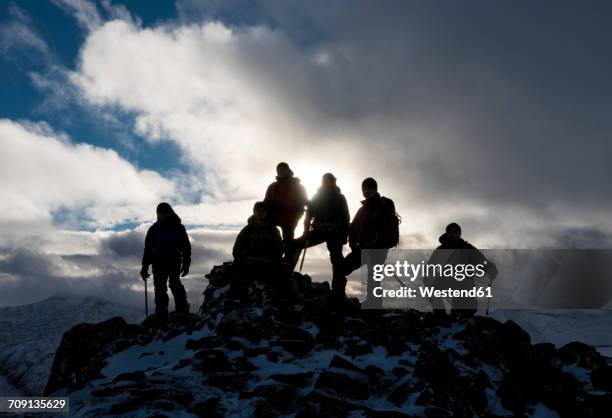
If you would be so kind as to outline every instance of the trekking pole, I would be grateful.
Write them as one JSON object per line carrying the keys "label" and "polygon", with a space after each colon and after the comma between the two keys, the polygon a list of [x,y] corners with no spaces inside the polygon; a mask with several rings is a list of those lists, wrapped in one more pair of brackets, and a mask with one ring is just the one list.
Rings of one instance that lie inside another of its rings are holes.
{"label": "trekking pole", "polygon": [[305,244],[305,245],[304,249],[300,266],[299,272],[301,273],[304,264],[306,253],[308,246],[308,239],[306,239]]}
{"label": "trekking pole", "polygon": [[146,279],[144,280],[145,284],[145,316],[147,319],[148,315],[148,290],[147,281]]}

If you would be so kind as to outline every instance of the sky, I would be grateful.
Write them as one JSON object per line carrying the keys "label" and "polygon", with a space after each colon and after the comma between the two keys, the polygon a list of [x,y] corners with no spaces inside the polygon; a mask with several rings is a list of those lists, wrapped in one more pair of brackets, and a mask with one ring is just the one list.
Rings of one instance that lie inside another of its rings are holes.
{"label": "sky", "polygon": [[[324,172],[333,171],[354,215],[360,204],[360,180],[375,176],[381,193],[393,199],[401,216],[401,248],[432,248],[447,222],[460,222],[467,240],[482,248],[612,248],[611,133],[612,6],[609,2],[519,1],[424,2],[412,1],[175,1],[1,0],[0,9],[0,193],[4,203],[0,216],[0,306],[33,302],[55,294],[95,295],[127,304],[141,304],[142,284],[137,276],[146,228],[154,221],[156,203],[168,200],[186,223],[194,248],[194,264],[186,285],[198,304],[205,274],[213,265],[229,260],[233,240],[275,174],[276,163],[287,160],[312,196]],[[311,251],[304,269],[318,280],[328,279],[330,267],[323,247]]]}

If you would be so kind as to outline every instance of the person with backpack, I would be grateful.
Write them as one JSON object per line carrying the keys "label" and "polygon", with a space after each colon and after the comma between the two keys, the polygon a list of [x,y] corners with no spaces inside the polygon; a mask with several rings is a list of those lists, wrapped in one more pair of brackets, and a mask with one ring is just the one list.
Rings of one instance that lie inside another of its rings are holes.
{"label": "person with backpack", "polygon": [[253,215],[249,218],[246,226],[241,230],[236,239],[233,249],[234,262],[232,266],[232,274],[230,282],[230,295],[241,303],[245,303],[248,293],[248,285],[254,281],[269,283],[276,294],[286,296],[289,292],[288,287],[291,281],[283,280],[289,272],[289,266],[281,261],[283,250],[283,244],[280,233],[277,227],[273,225],[269,218],[266,204],[261,201],[255,203],[253,209]]}
{"label": "person with backpack", "polygon": [[277,174],[275,182],[268,186],[263,202],[267,205],[270,218],[274,226],[280,226],[282,233],[282,237],[285,247],[285,251],[289,251],[291,243],[294,237],[294,231],[308,201],[306,191],[299,178],[295,177],[293,172],[286,162],[280,162],[276,168]]}
{"label": "person with backpack", "polygon": [[[362,192],[365,199],[350,225],[349,230],[349,244],[351,251],[339,266],[332,282],[332,296],[335,302],[340,302],[346,297],[345,290],[347,281],[346,276],[363,265],[367,263],[368,273],[366,304],[369,308],[382,308],[382,299],[373,297],[373,290],[377,283],[373,279],[373,265],[384,263],[389,249],[398,245],[399,241],[399,229],[400,217],[396,212],[394,202],[390,199],[379,194],[376,180],[372,178],[366,178],[362,183]],[[368,260],[362,261],[362,250],[376,250],[367,253]]]}
{"label": "person with backpack", "polygon": [[293,258],[293,267],[297,263],[300,249],[326,243],[330,256],[331,263],[334,271],[343,259],[342,249],[347,240],[350,217],[347,202],[345,197],[336,183],[337,179],[331,172],[323,175],[321,185],[314,197],[308,202],[306,216],[304,222],[304,235],[293,242],[294,253]]}
{"label": "person with backpack", "polygon": [[189,306],[185,289],[181,282],[180,277],[185,277],[189,272],[191,260],[191,247],[188,235],[179,217],[168,203],[162,202],[157,207],[157,220],[147,231],[140,275],[145,282],[149,276],[149,266],[153,265],[153,278],[155,293],[155,312],[158,319],[165,322],[168,318],[168,305],[169,301],[167,293],[168,282],[174,298],[176,313],[189,313]]}
{"label": "person with backpack", "polygon": [[259,260],[267,262],[279,262],[281,258],[283,246],[281,236],[279,230],[269,221],[267,208],[264,202],[259,201],[254,204],[252,217],[250,216],[245,227],[239,233],[234,244],[232,253],[235,261],[238,263],[250,260]]}
{"label": "person with backpack", "polygon": [[[498,270],[496,265],[485,257],[480,250],[462,238],[462,228],[454,222],[447,225],[445,231],[439,238],[439,244],[427,264],[458,265],[483,265],[485,273],[492,281],[498,276]],[[430,277],[424,278],[424,284],[439,289],[471,289],[476,285],[474,276],[459,279],[454,277]],[[478,311],[478,298],[453,298],[451,305],[451,315],[468,317],[472,316]],[[431,297],[430,302],[435,316],[446,316],[446,308],[443,298]]]}

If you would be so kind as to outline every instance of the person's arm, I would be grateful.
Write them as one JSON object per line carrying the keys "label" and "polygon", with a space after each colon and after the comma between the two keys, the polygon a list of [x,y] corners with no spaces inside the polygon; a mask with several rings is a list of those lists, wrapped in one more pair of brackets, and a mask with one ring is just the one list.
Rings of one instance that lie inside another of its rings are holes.
{"label": "person's arm", "polygon": [[140,273],[142,279],[145,280],[149,277],[148,269],[152,262],[153,255],[152,252],[153,244],[152,246],[154,226],[153,226],[148,229],[145,237],[144,252],[143,252],[141,272]]}
{"label": "person's arm", "polygon": [[341,195],[342,215],[342,223],[341,227],[344,233],[349,231],[350,215],[349,209],[348,206],[346,199],[344,195]]}
{"label": "person's arm", "polygon": [[484,270],[492,281],[498,276],[498,270],[495,264],[491,261],[487,259],[483,253],[471,244],[468,244],[470,252],[472,253],[472,264],[476,265],[477,264],[484,264],[485,266]]}
{"label": "person's arm", "polygon": [[179,231],[181,237],[181,241],[182,245],[181,246],[182,260],[181,275],[182,277],[186,276],[189,272],[191,261],[191,246],[189,238],[184,225],[181,224]]}
{"label": "person's arm", "polygon": [[304,232],[305,232],[309,231],[312,220],[314,216],[314,210],[312,205],[312,201],[310,201],[306,203],[306,213],[304,219]]}
{"label": "person's arm", "polygon": [[282,256],[283,250],[283,243],[279,229],[276,227],[274,227],[273,237],[272,238],[273,260],[276,261],[280,260]]}
{"label": "person's arm", "polygon": [[243,256],[247,251],[249,246],[248,227],[244,227],[239,233],[236,239],[233,247],[232,254],[235,260],[237,260]]}

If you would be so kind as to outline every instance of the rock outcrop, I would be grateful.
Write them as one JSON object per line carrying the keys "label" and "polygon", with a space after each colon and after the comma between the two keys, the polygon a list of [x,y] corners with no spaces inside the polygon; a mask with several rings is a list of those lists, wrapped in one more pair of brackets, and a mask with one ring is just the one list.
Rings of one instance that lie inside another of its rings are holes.
{"label": "rock outcrop", "polygon": [[329,305],[330,291],[328,283],[313,283],[308,276],[295,273],[289,287],[259,282],[252,283],[238,300],[229,289],[232,265],[227,263],[212,270],[199,314],[171,316],[170,322],[160,328],[151,317],[140,325],[127,325],[120,317],[95,325],[79,325],[65,334],[57,354],[47,388],[49,395],[71,394],[71,410],[81,416],[103,416],[114,414],[157,416],[259,416],[334,417],[355,414],[371,417],[452,417],[539,416],[553,411],[562,417],[607,417],[612,409],[612,369],[596,350],[577,341],[558,349],[553,344],[532,344],[529,335],[512,321],[502,323],[486,317],[453,320],[415,311],[362,311],[357,300],[347,299],[341,309]]}

